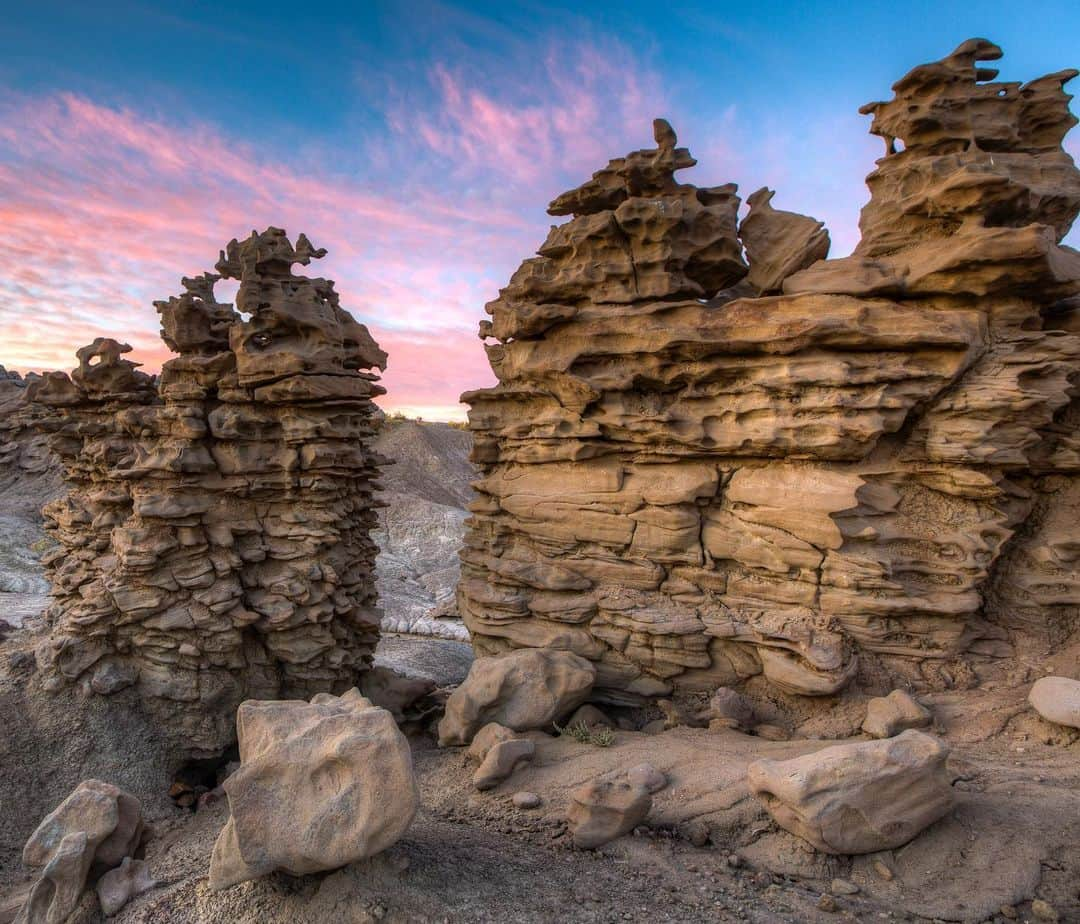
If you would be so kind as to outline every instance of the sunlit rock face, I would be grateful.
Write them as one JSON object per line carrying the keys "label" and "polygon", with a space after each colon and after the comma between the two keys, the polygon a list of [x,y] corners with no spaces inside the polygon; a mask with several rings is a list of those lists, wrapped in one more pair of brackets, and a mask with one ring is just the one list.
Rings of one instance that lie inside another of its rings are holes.
{"label": "sunlit rock face", "polygon": [[[131,347],[103,338],[78,352],[79,366],[70,376],[54,372],[30,386],[30,398],[52,411],[41,424],[64,463],[68,494],[45,507],[46,526],[60,547],[44,558],[54,597],[49,638],[37,652],[50,686],[77,683],[106,696],[132,688],[143,707],[160,717],[162,730],[193,753],[217,751],[233,742],[235,706],[246,698],[298,698],[350,688],[372,659],[379,623],[373,577],[376,548],[368,533],[376,526],[378,456],[373,452],[372,397],[383,392],[371,370],[387,361],[365,328],[340,307],[331,280],[294,275],[292,267],[322,256],[302,234],[294,246],[279,228],[228,245],[213,274],[183,280],[184,294],[157,303],[164,341],[179,355],[165,363],[159,380],[146,375],[124,356]],[[239,280],[236,309],[214,299],[214,284],[222,277]]]}
{"label": "sunlit rock face", "polygon": [[1060,143],[1075,120],[1062,86],[1077,73],[1067,70],[1022,85],[992,82],[996,72],[978,64],[1001,55],[990,42],[972,39],[940,62],[918,67],[895,85],[895,100],[865,106],[888,149],[871,175],[861,243],[850,258],[827,260],[828,236],[815,220],[773,209],[770,190],[757,191],[739,229],[735,185],[706,189],[676,183],[672,173],[695,162],[665,122],[656,123],[657,147],[613,161],[586,184],[555,199],[550,214],[572,215],[514,275],[480,326],[498,386],[465,394],[481,477],[462,557],[459,609],[481,654],[529,646],[566,648],[597,664],[596,693],[615,701],[752,681],[789,694],[828,695],[848,685],[929,688],[972,682],[1010,664],[1021,646],[1058,646],[1077,633],[1080,490],[1080,253],[1059,244],[1080,209],[1080,174]]}

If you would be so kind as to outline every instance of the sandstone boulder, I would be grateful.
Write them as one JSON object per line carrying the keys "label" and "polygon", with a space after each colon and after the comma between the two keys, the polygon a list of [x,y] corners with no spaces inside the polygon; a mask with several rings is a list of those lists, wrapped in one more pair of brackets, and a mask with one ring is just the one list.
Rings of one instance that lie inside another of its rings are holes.
{"label": "sandstone boulder", "polygon": [[781,827],[811,843],[817,849],[830,854],[863,854],[900,847],[951,809],[953,802],[951,780],[945,766],[949,751],[944,741],[911,729],[895,737],[879,741],[839,745],[786,761],[758,760],[748,767],[749,788]]}
{"label": "sandstone boulder", "polygon": [[85,780],[41,823],[24,846],[22,862],[29,867],[41,869],[40,879],[35,883],[28,899],[16,920],[20,924],[59,924],[74,910],[86,886],[90,869],[108,870],[119,866],[137,850],[142,840],[143,824],[141,805],[135,797],[110,784],[95,780]]}
{"label": "sandstone boulder", "polygon": [[1056,676],[1041,678],[1034,683],[1029,694],[1029,702],[1042,718],[1057,724],[1080,729],[1080,680]]}
{"label": "sandstone boulder", "polygon": [[594,849],[631,831],[646,818],[651,807],[652,795],[646,786],[626,780],[590,781],[573,792],[567,817],[574,845],[584,849]]}
{"label": "sandstone boulder", "polygon": [[539,729],[562,717],[583,703],[591,691],[596,673],[592,663],[568,651],[526,648],[491,657],[478,658],[473,664],[466,679],[449,697],[444,717],[439,724],[439,746],[467,744],[481,727],[490,722],[496,722],[516,731]]}
{"label": "sandstone boulder", "polygon": [[873,738],[885,738],[892,737],[908,729],[917,729],[929,726],[932,721],[932,713],[908,693],[902,690],[895,690],[885,697],[872,698],[867,705],[867,715],[861,729]]}
{"label": "sandstone boulder", "polygon": [[418,797],[409,745],[388,711],[373,705],[354,689],[340,697],[320,693],[309,703],[293,701],[251,701],[243,704],[236,715],[241,765],[224,783],[231,816],[215,844],[210,867],[210,887],[217,890],[279,870],[296,876],[335,869],[386,850],[405,833],[418,807]]}

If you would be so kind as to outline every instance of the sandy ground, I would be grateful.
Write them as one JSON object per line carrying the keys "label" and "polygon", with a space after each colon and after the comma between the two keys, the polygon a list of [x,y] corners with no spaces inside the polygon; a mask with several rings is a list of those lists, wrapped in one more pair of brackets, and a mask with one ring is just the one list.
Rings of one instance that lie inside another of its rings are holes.
{"label": "sandy ground", "polygon": [[[125,908],[114,921],[207,924],[303,924],[319,922],[698,921],[1002,921],[1002,906],[1032,922],[1031,899],[1049,901],[1062,921],[1080,921],[1080,743],[1034,716],[1024,704],[1022,689],[931,697],[939,732],[951,741],[957,803],[955,810],[902,849],[862,858],[824,857],[776,826],[745,789],[745,766],[755,758],[794,756],[833,742],[807,739],[773,742],[731,731],[676,728],[658,735],[621,731],[610,749],[537,733],[538,758],[494,791],[476,793],[462,749],[439,750],[426,732],[413,737],[414,758],[424,805],[405,838],[381,857],[326,875],[295,879],[279,875],[214,894],[206,886],[210,851],[227,815],[222,802],[191,813],[162,798],[170,780],[168,756],[142,754],[137,772],[124,762],[130,739],[149,740],[150,730],[118,727],[116,718],[54,705],[44,721],[27,671],[10,669],[22,632],[1,647],[0,708],[9,731],[0,786],[0,815],[8,816],[0,873],[0,923],[29,882],[17,859],[17,847],[40,818],[81,776],[96,775],[125,784],[142,798],[155,828],[146,856],[160,885]],[[668,774],[669,786],[656,795],[647,823],[634,834],[592,853],[571,848],[563,819],[570,790],[589,779],[614,774],[647,760]],[[456,684],[468,668],[469,649],[449,640],[398,638],[384,639],[378,658]],[[818,902],[836,876],[857,884],[859,893],[834,897],[836,911],[819,910]],[[544,803],[535,811],[515,810],[509,797],[523,788],[540,794]],[[90,894],[71,924],[102,920]]]}

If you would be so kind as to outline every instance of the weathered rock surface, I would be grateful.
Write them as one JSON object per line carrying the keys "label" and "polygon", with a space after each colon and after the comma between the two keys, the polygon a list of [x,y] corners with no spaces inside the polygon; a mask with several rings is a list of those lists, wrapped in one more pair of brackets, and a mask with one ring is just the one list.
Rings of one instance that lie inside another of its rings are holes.
{"label": "weathered rock surface", "polygon": [[[197,752],[216,752],[231,743],[234,708],[244,699],[302,695],[351,685],[370,662],[379,627],[373,572],[378,457],[371,449],[373,396],[383,392],[368,369],[387,360],[367,331],[340,307],[331,280],[294,275],[292,266],[323,256],[301,235],[294,248],[282,230],[273,229],[227,246],[214,273],[183,281],[185,293],[158,304],[164,341],[180,355],[166,362],[157,382],[123,357],[128,346],[101,338],[78,352],[79,368],[70,375],[51,373],[28,387],[30,399],[51,412],[37,424],[51,433],[50,445],[63,461],[69,494],[45,507],[46,527],[60,547],[43,558],[55,595],[49,639],[37,653],[51,684],[77,682],[104,694],[134,685],[143,707],[160,716],[162,728]],[[235,307],[215,301],[212,286],[222,276],[240,281]]]}
{"label": "weathered rock surface", "polygon": [[651,807],[652,799],[650,791],[645,785],[624,780],[593,780],[573,792],[567,817],[574,845],[583,849],[595,849],[631,831],[645,819]]}
{"label": "weathered rock surface", "polygon": [[40,877],[33,887],[29,897],[16,919],[16,924],[61,924],[75,908],[86,886],[92,867],[108,870],[119,866],[137,850],[144,834],[141,805],[135,797],[110,784],[95,780],[85,780],[40,824],[23,848],[23,864],[41,870]]}
{"label": "weathered rock surface", "polygon": [[906,730],[924,728],[932,723],[932,713],[906,691],[895,690],[885,697],[872,698],[867,705],[867,715],[861,729],[873,738],[885,738],[892,737]]}
{"label": "weathered rock surface", "polygon": [[865,107],[888,151],[868,180],[872,196],[862,214],[862,242],[850,258],[823,260],[827,237],[816,220],[772,210],[769,190],[759,191],[741,230],[751,266],[741,261],[735,186],[704,189],[676,182],[672,173],[695,163],[665,123],[656,125],[657,148],[631,153],[551,203],[550,214],[569,215],[489,305],[480,330],[498,385],[465,394],[481,476],[462,555],[458,606],[480,655],[539,645],[571,651],[597,664],[595,699],[619,702],[741,684],[757,676],[782,693],[829,697],[863,672],[877,688],[945,689],[976,660],[982,676],[1023,648],[1048,651],[1074,630],[1080,583],[1074,527],[1080,504],[1080,253],[1059,244],[1080,209],[1080,174],[1060,142],[1075,120],[1062,86],[1076,74],[1066,70],[1025,84],[1000,83],[978,62],[1001,56],[993,44],[973,39],[939,62],[916,68],[894,86],[896,99]]}
{"label": "weathered rock surface", "polygon": [[563,717],[583,703],[591,691],[596,673],[590,662],[568,651],[527,648],[475,660],[466,679],[449,697],[444,716],[439,725],[439,742],[441,746],[468,744],[481,727],[493,722],[517,731],[539,729]]}
{"label": "weathered rock surface", "polygon": [[1080,680],[1063,677],[1052,676],[1041,678],[1033,684],[1029,697],[1030,704],[1044,719],[1062,725],[1080,729]]}
{"label": "weathered rock surface", "polygon": [[953,802],[951,779],[944,765],[950,749],[939,739],[912,729],[887,740],[835,746],[787,761],[760,760],[747,767],[748,785],[779,825],[811,843],[816,849],[832,854],[863,854],[900,847],[951,809]]}
{"label": "weathered rock surface", "polygon": [[419,805],[409,745],[388,711],[372,705],[354,689],[340,697],[318,693],[310,703],[291,701],[246,701],[239,709],[237,721],[241,765],[224,783],[231,816],[215,844],[210,869],[210,887],[217,890],[279,870],[296,876],[333,869],[376,854],[395,843],[409,827]]}

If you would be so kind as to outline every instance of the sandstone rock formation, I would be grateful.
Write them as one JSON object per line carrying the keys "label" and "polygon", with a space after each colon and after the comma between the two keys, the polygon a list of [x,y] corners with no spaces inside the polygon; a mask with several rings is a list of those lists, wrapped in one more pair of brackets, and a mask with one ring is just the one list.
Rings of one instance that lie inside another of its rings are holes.
{"label": "sandstone rock formation", "polygon": [[[53,372],[29,387],[30,398],[53,412],[40,423],[64,463],[69,495],[46,507],[47,528],[60,547],[44,559],[55,597],[49,639],[38,652],[51,684],[77,681],[98,694],[134,686],[141,705],[161,716],[162,728],[194,753],[215,752],[232,742],[235,706],[245,698],[306,697],[317,691],[348,689],[370,661],[380,626],[373,580],[378,456],[370,450],[372,397],[383,392],[370,369],[387,361],[366,330],[341,308],[331,280],[294,275],[292,267],[325,255],[301,235],[294,247],[282,230],[272,228],[226,247],[213,273],[183,280],[184,294],[157,303],[165,343],[180,355],[166,362],[157,382],[124,357],[130,347],[102,337],[78,352],[79,366],[70,376]],[[222,277],[240,280],[235,307],[214,300],[214,283]]]}
{"label": "sandstone rock formation", "polygon": [[495,657],[477,658],[464,682],[454,690],[447,702],[444,716],[439,725],[439,745],[467,745],[483,726],[493,722],[516,731],[540,729],[563,717],[582,704],[592,690],[596,671],[590,662],[570,652],[551,649],[521,649]]}
{"label": "sandstone rock formation", "polygon": [[210,866],[210,888],[217,890],[279,870],[296,875],[332,870],[383,851],[397,841],[410,825],[419,805],[409,745],[388,711],[372,705],[354,689],[339,697],[324,693],[316,695],[310,703],[291,701],[246,701],[236,716],[241,765],[224,783],[231,814],[215,845]]}
{"label": "sandstone rock formation", "polygon": [[832,695],[858,675],[869,688],[939,689],[990,673],[1024,648],[1038,655],[1076,634],[1080,584],[1075,526],[1080,500],[1080,253],[1059,244],[1080,209],[1080,173],[1060,143],[1075,121],[1062,86],[1077,73],[1065,70],[1024,84],[1000,83],[979,62],[1001,56],[996,45],[972,39],[942,61],[916,68],[894,86],[895,99],[865,107],[888,151],[868,180],[872,196],[861,218],[862,240],[852,257],[821,261],[827,241],[817,221],[772,210],[768,190],[758,192],[738,237],[736,188],[679,185],[672,173],[695,163],[665,123],[657,123],[657,148],[622,157],[550,205],[551,215],[572,215],[513,276],[480,326],[498,386],[465,394],[481,477],[462,557],[459,608],[480,655],[531,646],[572,651],[597,665],[595,697],[617,702],[741,683],[757,676],[785,694]]}
{"label": "sandstone rock formation", "polygon": [[951,809],[953,802],[951,779],[944,766],[950,750],[941,740],[913,729],[886,740],[836,746],[786,761],[760,760],[749,765],[746,778],[752,791],[781,827],[810,842],[816,849],[833,854],[864,854],[900,847]]}
{"label": "sandstone rock formation", "polygon": [[78,903],[93,868],[98,874],[118,867],[138,849],[143,835],[142,808],[136,798],[114,786],[97,780],[85,780],[51,813],[44,819],[25,845],[22,858],[25,865],[41,871],[40,878],[34,885],[27,901],[16,919],[16,924],[59,924],[67,919]]}

